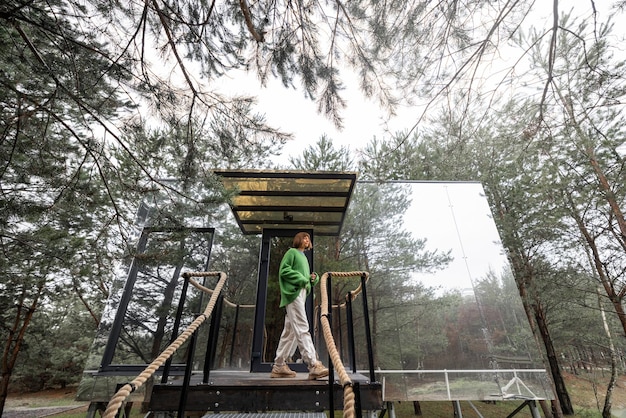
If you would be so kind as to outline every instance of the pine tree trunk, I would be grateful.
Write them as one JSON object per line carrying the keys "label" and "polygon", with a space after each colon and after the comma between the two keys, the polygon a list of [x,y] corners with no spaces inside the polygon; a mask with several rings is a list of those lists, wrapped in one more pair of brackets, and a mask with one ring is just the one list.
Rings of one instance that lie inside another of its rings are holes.
{"label": "pine tree trunk", "polygon": [[541,308],[536,305],[533,308],[538,329],[546,350],[546,354],[556,392],[562,411],[564,415],[574,415],[574,411],[559,365],[558,359],[546,322],[545,313],[542,308]]}
{"label": "pine tree trunk", "polygon": [[[548,331],[544,321],[540,321],[544,324],[540,327],[538,323],[542,315],[535,314],[531,313],[536,309],[529,307],[527,292],[526,288],[523,284],[518,282],[518,288],[522,298],[523,306],[534,334],[540,333],[544,346],[546,345],[546,338],[544,334]],[[558,376],[554,376],[555,371],[549,359],[549,361],[552,378],[553,388],[557,397],[556,402],[553,407],[555,417],[559,418],[563,416],[564,412],[561,406],[562,391],[565,393],[565,399],[569,401],[569,396],[566,389],[557,362],[556,372]],[[546,347],[546,352],[550,351],[554,352],[553,347],[551,350]],[[560,385],[556,385],[556,380],[561,381]],[[548,333],[548,340],[551,345],[551,340]]]}
{"label": "pine tree trunk", "polygon": [[421,416],[423,415],[421,410],[421,406],[419,402],[420,401],[413,401],[414,413],[417,416]]}
{"label": "pine tree trunk", "polygon": [[605,293],[611,302],[622,327],[623,333],[626,336],[626,313],[622,305],[622,301],[626,292],[626,287],[623,286],[617,290],[614,286],[614,282],[606,275],[604,267],[604,263],[594,237],[590,232],[580,215],[574,210],[575,206],[570,195],[568,197],[568,203],[572,209],[571,214],[576,223],[581,234],[587,243],[591,265],[594,267],[598,279],[602,285]]}
{"label": "pine tree trunk", "polygon": [[551,407],[550,408],[546,400],[539,400],[539,404],[541,408],[545,418],[554,418],[554,416]]}
{"label": "pine tree trunk", "polygon": [[26,292],[22,292],[21,296],[16,304],[16,312],[12,327],[9,331],[7,336],[5,350],[4,348],[1,361],[1,373],[2,379],[0,383],[0,416],[3,415],[4,408],[8,394],[8,389],[10,380],[28,327],[38,306],[39,299],[43,291],[44,282],[40,281],[35,289],[35,293],[27,296],[34,298],[29,304],[29,306],[25,305],[27,298]]}
{"label": "pine tree trunk", "polygon": [[[573,415],[574,413],[570,398],[560,369],[558,360],[546,321],[545,312],[538,295],[534,294],[533,290],[535,277],[532,264],[521,243],[521,238],[514,232],[507,240],[503,240],[503,244],[508,250],[509,258],[523,306],[533,333],[535,337],[540,336],[545,349],[546,357],[552,378],[552,384],[558,401],[555,405],[554,417],[560,418],[564,415]],[[492,201],[499,202],[500,210],[495,212],[504,223],[510,215],[507,206],[502,202],[506,201],[496,195]]]}
{"label": "pine tree trunk", "polygon": [[3,414],[4,408],[8,394],[8,388],[10,377],[10,373],[2,373],[2,375],[0,381],[0,416],[4,415]]}

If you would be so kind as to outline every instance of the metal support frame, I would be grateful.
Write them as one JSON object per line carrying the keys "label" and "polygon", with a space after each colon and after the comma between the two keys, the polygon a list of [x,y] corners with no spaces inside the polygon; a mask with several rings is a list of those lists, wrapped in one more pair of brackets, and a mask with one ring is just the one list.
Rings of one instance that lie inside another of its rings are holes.
{"label": "metal support frame", "polygon": [[211,368],[215,366],[215,361],[219,331],[223,309],[224,301],[224,297],[220,294],[217,299],[214,311],[211,316],[211,320],[207,344],[207,349],[205,354],[202,383],[208,385]]}
{"label": "metal support frame", "polygon": [[370,375],[370,382],[375,382],[376,380],[374,368],[374,364],[373,347],[371,333],[369,314],[368,301],[367,297],[366,276],[364,273],[361,277],[361,281],[363,304],[363,314],[365,323],[366,341],[367,348],[368,354],[368,363]]}
{"label": "metal support frame", "polygon": [[[328,364],[329,374],[328,378],[329,408],[330,411],[334,411],[334,395],[333,390],[334,380],[334,369],[331,357],[329,352],[328,357]],[[332,274],[329,273],[327,277],[327,298],[329,307],[327,315],[327,319],[329,324],[330,329],[332,330]],[[357,418],[361,417],[357,415]]]}
{"label": "metal support frame", "polygon": [[[184,374],[184,378],[179,403],[177,418],[183,418],[184,416],[191,377],[193,370],[193,362],[197,340],[198,331],[197,329],[190,337],[186,363]],[[201,292],[196,309],[198,313],[202,312],[202,308],[205,294]],[[206,276],[203,279],[203,286],[206,286]],[[208,270],[208,265],[204,267]]]}
{"label": "metal support frame", "polygon": [[[189,278],[184,274],[184,281],[180,299],[177,308],[176,315],[170,340],[170,344],[174,342],[177,338],[180,326],[183,311],[189,284]],[[169,357],[166,361],[163,367],[163,373],[161,379],[161,383],[167,383],[172,362],[172,357]]]}
{"label": "metal support frame", "polygon": [[458,418],[462,418],[463,417],[461,408],[460,403],[460,401],[456,400],[451,402],[453,403],[454,414],[454,417]]}
{"label": "metal support frame", "polygon": [[[532,418],[542,418],[536,400],[526,400],[520,405],[510,414],[505,418],[511,418],[515,416],[528,406],[529,407]],[[386,408],[381,411],[378,418],[383,418],[387,411],[389,414],[389,418],[396,418],[396,416],[393,402],[387,401],[386,403]],[[453,410],[453,417],[463,418],[460,400],[452,400]],[[471,401],[467,401],[475,413],[482,418],[481,414]]]}
{"label": "metal support frame", "polygon": [[[373,359],[373,352],[368,307],[366,285],[366,276],[364,273],[361,277],[361,285],[363,301],[363,313],[365,326],[370,383],[376,381]],[[354,332],[353,313],[351,298],[351,292],[346,297],[346,323],[348,334],[349,356],[353,373],[357,373]],[[332,308],[332,272],[327,275],[327,298],[330,307],[327,316],[329,324],[332,330],[332,321],[333,317]],[[332,361],[329,354],[329,388],[330,400],[329,398],[330,411],[334,410],[333,390],[332,387],[334,383],[334,369]],[[360,385],[357,381],[353,387],[355,395],[355,402],[356,416],[361,418],[363,414],[360,397]]]}
{"label": "metal support frame", "polygon": [[190,382],[193,369],[193,360],[195,352],[196,343],[197,339],[197,329],[190,337],[189,344],[189,348],[187,353],[188,357],[187,358],[183,382],[178,408],[177,418],[183,418],[185,413],[186,406],[189,387]]}
{"label": "metal support frame", "polygon": [[363,415],[363,410],[362,408],[360,384],[359,382],[354,382],[353,385],[353,389],[355,397],[355,415],[357,418],[361,418]]}
{"label": "metal support frame", "polygon": [[[368,359],[369,376],[371,383],[376,381],[374,366],[374,361],[371,331],[369,317],[369,311],[367,298],[366,281],[366,276],[364,273],[361,277],[361,283],[363,303],[363,312]],[[346,321],[348,335],[349,355],[350,365],[354,374],[357,373],[354,328],[352,298],[352,293],[348,293],[346,297],[346,305],[347,317]],[[330,288],[330,273],[329,275],[329,290]]]}
{"label": "metal support frame", "polygon": [[[136,282],[140,264],[135,257],[131,261],[128,271],[127,277],[109,334],[97,375],[104,375],[110,374],[117,375],[135,375],[143,370],[148,364],[112,364],[119,339],[121,335],[123,324]],[[186,231],[194,233],[199,233],[210,234],[206,256],[204,260],[204,269],[208,270],[215,233],[215,228],[157,227],[144,227],[138,240],[136,250],[136,254],[142,254],[145,250],[151,233],[165,232]],[[170,361],[167,372],[169,375],[172,371],[183,372],[184,366],[180,365],[172,365]],[[184,298],[182,295],[178,307],[182,316],[182,306],[184,306]],[[177,338],[175,331],[172,336],[172,341]]]}
{"label": "metal support frame", "polygon": [[354,329],[353,318],[352,297],[352,293],[350,291],[346,297],[346,305],[347,327],[349,350],[349,358],[351,366],[352,372],[356,374],[357,370],[355,351]]}
{"label": "metal support frame", "polygon": [[[129,268],[127,278],[109,335],[100,366],[101,371],[112,363],[117,343],[121,334],[123,323],[132,295],[132,291],[136,281],[138,269],[139,268],[137,259],[133,258]],[[138,241],[137,246],[137,254],[144,253],[149,234],[152,230],[151,228],[144,228]]]}
{"label": "metal support frame", "polygon": [[529,407],[531,414],[532,418],[540,418],[540,414],[539,409],[535,400],[526,400],[517,408],[509,415],[508,414],[507,418],[510,418],[516,415],[523,409],[527,406]]}
{"label": "metal support frame", "polygon": [[232,333],[231,346],[231,350],[229,358],[229,367],[233,366],[234,349],[238,330],[238,325],[240,309],[240,306],[241,305],[237,304],[235,310],[235,315]]}

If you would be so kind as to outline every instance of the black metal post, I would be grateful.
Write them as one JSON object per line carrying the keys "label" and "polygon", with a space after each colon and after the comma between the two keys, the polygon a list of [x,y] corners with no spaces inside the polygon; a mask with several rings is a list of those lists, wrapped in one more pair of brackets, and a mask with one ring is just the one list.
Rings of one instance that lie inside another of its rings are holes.
{"label": "black metal post", "polygon": [[[129,270],[126,282],[123,291],[109,335],[100,366],[100,370],[106,367],[112,363],[117,342],[121,334],[123,323],[132,294],[133,289],[135,284],[140,263],[136,257],[133,257]],[[140,254],[144,252],[148,240],[148,236],[152,229],[147,227],[142,230],[141,236],[138,241],[136,254]]]}
{"label": "black metal post", "polygon": [[352,292],[349,292],[346,298],[347,326],[348,338],[349,350],[350,362],[353,373],[357,373],[356,360],[355,344],[354,333],[353,310],[352,303]]}
{"label": "black metal post", "polygon": [[223,295],[220,294],[217,298],[215,308],[212,314],[210,327],[207,344],[207,350],[205,354],[203,373],[203,384],[208,384],[209,380],[210,370],[214,364],[216,352],[217,342],[219,334],[219,330],[224,301]]}
{"label": "black metal post", "polygon": [[251,359],[250,372],[257,372],[261,371],[262,367],[263,357],[262,359],[264,338],[263,332],[265,325],[265,316],[267,300],[267,285],[269,273],[269,259],[271,247],[271,235],[266,229],[263,232],[259,258],[259,265],[256,302],[251,355]]}
{"label": "black metal post", "polygon": [[188,356],[186,362],[183,384],[182,384],[178,410],[177,417],[182,418],[184,417],[185,408],[188,392],[193,366],[193,362],[195,351],[197,335],[198,329],[191,336],[189,342]]}
{"label": "black metal post", "polygon": [[354,384],[353,382],[353,390],[355,397],[355,414],[357,418],[362,418],[362,408],[361,397],[360,384],[359,382],[355,382]]}
{"label": "black metal post", "polygon": [[236,306],[234,323],[233,327],[233,331],[231,342],[231,350],[229,360],[229,367],[233,367],[233,362],[234,350],[236,338],[238,327],[238,321],[240,309],[240,305],[238,303]]}
{"label": "black metal post", "polygon": [[[189,278],[187,274],[183,272],[183,280],[184,280],[180,298],[177,309],[176,315],[170,340],[170,344],[174,342],[178,338],[178,334],[183,311],[187,293],[189,282]],[[172,361],[172,357],[169,357],[166,361],[164,365],[163,374],[161,379],[161,383],[165,384],[168,380],[169,373]]]}
{"label": "black metal post", "polygon": [[[330,417],[334,416],[334,369],[331,357],[329,351],[328,359],[329,359],[328,363],[329,375],[328,381],[329,389],[329,399]],[[327,317],[330,329],[332,330],[332,274],[328,274],[327,288],[328,308],[328,312]]]}
{"label": "black metal post", "polygon": [[338,306],[336,313],[337,322],[338,338],[338,349],[340,356],[340,358],[344,358],[344,349],[343,338],[342,323],[341,306]]}
{"label": "black metal post", "polygon": [[361,277],[361,281],[363,301],[363,312],[365,324],[366,340],[367,347],[368,353],[368,359],[370,374],[370,382],[376,381],[375,378],[374,366],[373,351],[369,316],[368,303],[367,299],[366,282],[366,275],[362,273]]}
{"label": "black metal post", "polygon": [[514,416],[529,404],[530,401],[526,400],[515,409],[512,413],[507,416],[507,418],[511,418]]}

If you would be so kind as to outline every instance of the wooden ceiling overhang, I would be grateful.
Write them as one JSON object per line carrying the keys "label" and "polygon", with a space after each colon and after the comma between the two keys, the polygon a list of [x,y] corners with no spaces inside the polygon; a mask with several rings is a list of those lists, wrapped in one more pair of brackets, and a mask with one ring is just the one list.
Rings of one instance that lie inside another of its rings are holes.
{"label": "wooden ceiling overhang", "polygon": [[264,229],[313,230],[315,235],[328,236],[336,236],[340,234],[357,176],[356,172],[324,172],[265,170],[219,170],[214,173],[219,176],[225,188],[236,193],[231,199],[230,207],[243,234],[261,234]]}

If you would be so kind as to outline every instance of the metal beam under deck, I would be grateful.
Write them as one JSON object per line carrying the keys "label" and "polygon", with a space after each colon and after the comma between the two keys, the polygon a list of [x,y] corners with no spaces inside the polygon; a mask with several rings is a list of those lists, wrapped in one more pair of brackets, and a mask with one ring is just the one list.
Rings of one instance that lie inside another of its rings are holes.
{"label": "metal beam under deck", "polygon": [[[294,378],[271,379],[268,373],[253,373],[215,370],[211,372],[208,384],[203,384],[199,376],[193,376],[187,390],[185,411],[218,412],[254,412],[277,411],[326,411],[330,409],[329,386],[328,380],[307,380],[308,373],[300,373]],[[149,411],[177,411],[182,390],[182,380],[176,380],[163,384],[154,384],[149,406]],[[350,374],[350,378],[359,390],[357,398],[361,400],[361,410],[383,410],[382,385],[377,382],[371,382],[362,374]],[[343,388],[336,380],[333,386],[333,405],[335,410],[343,410]]]}

